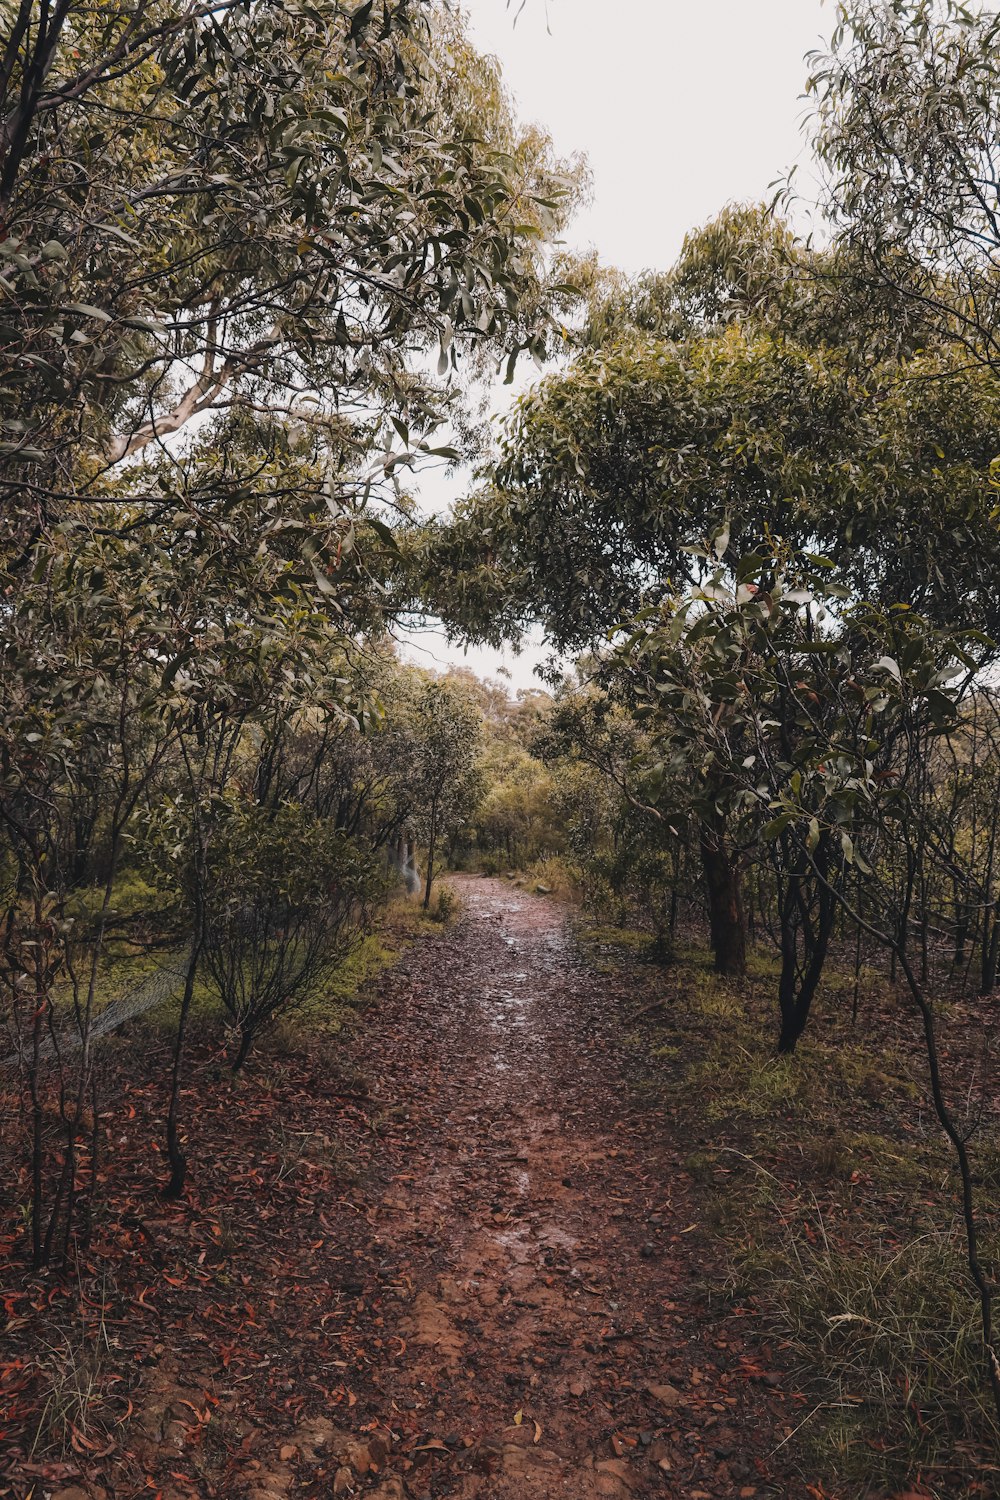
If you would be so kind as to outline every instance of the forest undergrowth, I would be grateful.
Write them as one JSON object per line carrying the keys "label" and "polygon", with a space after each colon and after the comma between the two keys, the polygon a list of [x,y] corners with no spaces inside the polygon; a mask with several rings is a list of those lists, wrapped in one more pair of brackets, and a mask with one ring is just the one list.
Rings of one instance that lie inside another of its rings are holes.
{"label": "forest undergrowth", "polygon": [[[851,954],[842,949],[831,962],[810,1034],[791,1058],[776,1056],[768,1036],[776,964],[767,953],[752,954],[745,981],[727,981],[713,972],[710,953],[690,931],[666,964],[655,959],[650,933],[580,920],[579,942],[606,970],[638,976],[634,1034],[640,1094],[662,1108],[691,1148],[684,1165],[701,1207],[694,1235],[704,1249],[705,1286],[720,1306],[746,1296],[774,1337],[808,1401],[794,1439],[804,1464],[855,1494],[925,1484],[933,1494],[995,1495],[1000,1484],[1000,1429],[983,1382],[978,1310],[968,1279],[953,1160],[931,1109],[919,1027],[883,968],[864,968],[857,982]],[[975,1100],[987,1046],[977,1008],[957,1000],[941,1007],[942,1046],[952,1098]],[[991,1244],[1000,1230],[995,1204],[1000,1177],[1000,1111],[992,1098],[976,1112],[975,1169]],[[857,983],[857,1019],[850,1018]]]}

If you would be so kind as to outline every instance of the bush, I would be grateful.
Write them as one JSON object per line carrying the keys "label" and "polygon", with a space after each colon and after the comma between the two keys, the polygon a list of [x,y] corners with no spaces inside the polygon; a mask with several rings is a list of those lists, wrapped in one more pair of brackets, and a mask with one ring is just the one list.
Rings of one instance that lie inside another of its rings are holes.
{"label": "bush", "polygon": [[431,919],[443,925],[447,925],[454,920],[460,909],[460,904],[454,891],[445,886],[440,886],[429,912]]}
{"label": "bush", "polygon": [[236,1028],[238,1040],[233,1067],[240,1068],[257,1036],[285,1011],[317,990],[365,929],[372,903],[384,888],[373,860],[326,820],[313,817],[297,805],[270,810],[253,807],[231,813],[216,831],[209,852],[205,899],[204,965],[209,979]]}

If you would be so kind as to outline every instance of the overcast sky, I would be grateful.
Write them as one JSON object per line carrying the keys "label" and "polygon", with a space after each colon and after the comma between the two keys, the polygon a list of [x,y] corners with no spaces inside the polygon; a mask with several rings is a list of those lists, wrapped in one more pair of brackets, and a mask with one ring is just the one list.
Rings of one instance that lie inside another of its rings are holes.
{"label": "overcast sky", "polygon": [[[822,44],[835,24],[833,1],[811,0],[527,0],[515,24],[516,0],[464,0],[472,35],[479,48],[498,57],[521,118],[544,124],[560,153],[584,152],[593,174],[593,201],[571,225],[565,239],[574,250],[595,246],[602,260],[630,272],[671,265],[687,231],[713,216],[727,202],[769,198],[769,185],[797,161],[808,193],[808,157],[803,143],[805,54]],[[515,687],[530,685],[538,651],[528,650],[520,657],[446,647],[438,635],[411,637],[410,658],[438,667],[460,659],[485,676],[506,665]]]}

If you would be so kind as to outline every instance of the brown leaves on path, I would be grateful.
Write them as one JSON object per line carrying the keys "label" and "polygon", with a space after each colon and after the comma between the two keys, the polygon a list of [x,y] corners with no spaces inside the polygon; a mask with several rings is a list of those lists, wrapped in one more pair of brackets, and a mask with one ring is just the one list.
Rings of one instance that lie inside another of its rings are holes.
{"label": "brown leaves on path", "polygon": [[[211,1041],[198,1048],[185,1102],[195,1180],[187,1200],[168,1207],[157,1199],[163,1058],[144,1034],[129,1057],[109,1050],[106,1192],[75,1287],[47,1278],[19,1279],[7,1301],[5,1494],[21,1500],[74,1483],[89,1496],[301,1500],[365,1494],[371,1500],[532,1500],[664,1496],[717,1499],[805,1495],[781,1443],[803,1415],[775,1372],[776,1352],[756,1341],[748,1308],[709,1309],[699,1289],[702,1271],[688,1231],[697,1215],[678,1174],[686,1143],[671,1139],[669,1120],[636,1104],[620,1029],[635,997],[617,993],[577,955],[559,905],[493,881],[456,879],[465,913],[451,930],[421,938],[382,980],[355,1059],[369,1092],[345,1075],[344,1051],[324,1045],[265,1055],[243,1082],[227,1076]],[[82,1436],[83,1452],[49,1426],[32,1455],[29,1435],[58,1380],[65,1414]],[[79,1404],[66,1369],[89,1369],[92,1400]]]}

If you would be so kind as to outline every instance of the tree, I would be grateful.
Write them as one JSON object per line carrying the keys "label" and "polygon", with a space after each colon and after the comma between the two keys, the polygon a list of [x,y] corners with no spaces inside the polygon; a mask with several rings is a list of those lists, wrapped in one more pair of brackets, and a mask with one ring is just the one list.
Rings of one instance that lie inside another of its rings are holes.
{"label": "tree", "polygon": [[[68,1256],[78,1198],[94,1187],[99,1108],[93,1068],[94,1025],[100,1012],[114,897],[130,826],[172,746],[169,714],[157,690],[162,671],[162,622],[150,618],[142,598],[148,558],[140,582],[132,570],[139,553],[112,537],[86,535],[68,526],[59,533],[43,571],[21,592],[20,607],[5,617],[0,658],[0,828],[3,834],[0,966],[6,997],[7,1030],[21,1066],[29,1136],[32,1261],[36,1267]],[[81,1147],[88,1110],[90,1145]]]}
{"label": "tree", "polygon": [[960,346],[969,360],[996,370],[1000,361],[1000,283],[997,276],[1000,236],[996,207],[998,181],[997,141],[1000,136],[1000,18],[993,7],[970,7],[952,0],[900,0],[890,5],[876,0],[853,0],[841,6],[829,52],[813,54],[809,89],[815,102],[812,145],[827,175],[825,207],[833,226],[863,277],[869,299],[913,310],[943,338]]}
{"label": "tree", "polygon": [[[776,244],[759,221],[742,221],[690,244],[651,314],[641,287],[620,308],[595,312],[595,335],[605,338],[521,399],[509,423],[497,460],[485,469],[479,485],[424,542],[425,593],[455,626],[494,639],[518,635],[535,619],[561,649],[582,649],[699,570],[690,549],[726,523],[731,559],[773,535],[834,558],[859,596],[908,603],[935,617],[991,626],[997,614],[992,579],[999,562],[990,475],[998,412],[996,383],[987,371],[971,371],[955,344],[895,350],[873,337],[871,317],[852,323],[844,306],[822,332],[837,280],[833,266]],[[761,266],[750,254],[756,233]]]}
{"label": "tree", "polygon": [[[964,900],[981,887],[968,853],[988,862],[991,854],[941,838],[938,798],[946,781],[932,757],[943,743],[959,747],[966,734],[956,711],[969,687],[996,657],[989,638],[933,625],[903,606],[887,611],[856,601],[816,558],[762,550],[744,555],[732,576],[718,562],[707,580],[639,624],[620,649],[619,670],[633,680],[638,712],[652,739],[652,753],[646,757],[646,796],[661,817],[691,812],[712,829],[718,820],[745,846],[769,851],[777,876],[781,958],[779,1051],[791,1051],[804,1030],[825,960],[834,912],[849,903],[848,870],[860,871],[867,898],[889,921],[889,943],[900,955],[909,941],[921,868],[937,864],[962,884]],[[901,880],[894,879],[894,851],[906,852]]]}
{"label": "tree", "polygon": [[[0,271],[5,304],[0,379],[0,572],[5,603],[0,638],[7,707],[4,798],[15,877],[8,907],[7,981],[20,1015],[27,983],[37,984],[33,1052],[40,1054],[69,948],[60,926],[68,888],[92,866],[107,834],[93,775],[103,756],[130,775],[111,843],[141,834],[134,778],[162,762],[180,861],[190,870],[189,945],[167,1120],[172,1193],[182,1191],[186,1168],[178,1113],[187,1021],[204,946],[213,843],[250,737],[309,710],[321,732],[355,714],[348,658],[382,628],[391,605],[381,584],[396,551],[388,519],[406,505],[398,472],[432,455],[432,431],[461,402],[460,375],[528,347],[540,356],[554,304],[546,247],[579,187],[539,132],[518,128],[492,63],[477,57],[448,9],[419,0],[312,8],[246,0],[212,7],[24,2],[15,5],[0,68]],[[128,734],[115,737],[105,699],[127,704]],[[62,857],[72,824],[74,875]],[[32,831],[17,816],[31,802]]]}
{"label": "tree", "polygon": [[481,732],[477,704],[460,682],[447,678],[425,680],[412,699],[414,758],[413,775],[421,791],[420,809],[426,837],[427,859],[423,906],[429,909],[440,841],[471,816],[483,789],[477,763]]}
{"label": "tree", "polygon": [[556,852],[563,843],[554,808],[555,787],[551,774],[535,756],[503,735],[493,733],[485,746],[480,761],[480,770],[486,790],[475,812],[476,843],[480,850],[500,857],[509,868],[516,868]]}
{"label": "tree", "polygon": [[455,18],[422,0],[398,0],[381,7],[335,3],[325,12],[255,0],[165,10],[149,1],[96,13],[69,0],[51,10],[27,0],[18,9],[0,85],[8,110],[0,147],[5,263],[12,324],[6,329],[3,483],[9,498],[38,525],[65,494],[87,490],[98,471],[235,402],[262,413],[293,410],[298,421],[342,424],[388,409],[400,419],[404,455],[439,416],[441,391],[417,373],[420,352],[437,347],[442,377],[466,348],[541,347],[546,316],[541,248],[576,190],[538,133],[517,130],[495,72],[471,51]]}

